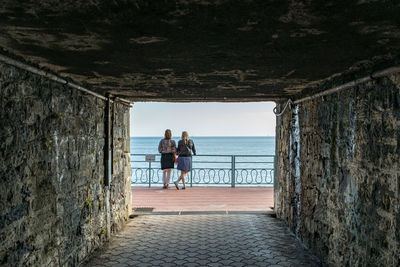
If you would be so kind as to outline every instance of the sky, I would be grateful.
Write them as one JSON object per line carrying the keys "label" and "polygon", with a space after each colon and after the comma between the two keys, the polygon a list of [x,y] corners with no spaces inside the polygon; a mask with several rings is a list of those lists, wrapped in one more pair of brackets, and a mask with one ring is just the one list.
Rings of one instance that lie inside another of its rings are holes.
{"label": "sky", "polygon": [[276,121],[275,116],[272,110],[275,106],[274,102],[233,103],[168,103],[148,102],[135,103],[130,111],[130,136],[163,136],[165,129],[171,129],[173,136],[180,136],[183,130],[188,131],[190,136],[275,136],[275,127]]}

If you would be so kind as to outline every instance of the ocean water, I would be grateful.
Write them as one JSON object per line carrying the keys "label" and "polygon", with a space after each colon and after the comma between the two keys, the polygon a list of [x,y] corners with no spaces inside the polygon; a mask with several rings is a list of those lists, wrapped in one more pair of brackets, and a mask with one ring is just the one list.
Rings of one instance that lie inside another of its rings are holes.
{"label": "ocean water", "polygon": [[[228,155],[275,155],[275,137],[233,137],[229,136],[223,137],[217,136],[219,137],[191,137],[195,144],[196,150],[198,155],[221,155],[219,154]],[[131,154],[158,154],[158,145],[162,137],[131,137]],[[178,142],[180,138],[174,137],[173,139]]]}
{"label": "ocean water", "polygon": [[[275,137],[191,137],[195,144],[197,155],[193,157],[191,174],[193,183],[212,185],[230,185],[232,180],[232,170],[235,169],[235,180],[237,184],[248,185],[268,185],[272,184],[273,180],[274,156],[275,152]],[[131,152],[132,180],[132,184],[148,184],[150,175],[152,178],[152,183],[159,184],[161,183],[162,172],[160,168],[160,155],[158,152],[158,144],[162,137],[131,137]],[[155,162],[146,162],[144,154],[156,154]],[[174,180],[179,174],[175,167],[173,174]],[[152,171],[149,176],[149,166]],[[176,141],[180,140],[177,138],[172,138]]]}

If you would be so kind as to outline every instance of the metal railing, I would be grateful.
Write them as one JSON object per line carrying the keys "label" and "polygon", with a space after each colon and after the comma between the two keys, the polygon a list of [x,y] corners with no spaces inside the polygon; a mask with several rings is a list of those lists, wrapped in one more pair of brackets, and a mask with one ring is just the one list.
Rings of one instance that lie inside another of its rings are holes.
{"label": "metal railing", "polygon": [[[275,156],[271,155],[197,155],[192,158],[192,169],[186,177],[186,183],[191,186],[196,185],[229,185],[232,187],[239,185],[253,185],[264,186],[273,184],[274,168],[274,160]],[[162,185],[162,171],[160,165],[160,154],[131,154],[131,172],[132,178],[131,183],[135,185],[148,185],[150,188],[153,184],[158,185]],[[175,167],[171,176],[171,182],[177,179],[181,173]]]}

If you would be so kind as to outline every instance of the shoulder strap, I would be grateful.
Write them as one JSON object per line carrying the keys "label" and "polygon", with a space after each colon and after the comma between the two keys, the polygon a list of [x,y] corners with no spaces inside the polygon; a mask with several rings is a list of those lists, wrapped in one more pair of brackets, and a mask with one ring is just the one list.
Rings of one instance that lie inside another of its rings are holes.
{"label": "shoulder strap", "polygon": [[170,140],[167,140],[168,147],[169,147],[172,153],[174,153],[174,152],[171,147],[170,142]]}
{"label": "shoulder strap", "polygon": [[186,146],[185,142],[184,145],[181,151],[178,155],[180,155],[184,150]]}

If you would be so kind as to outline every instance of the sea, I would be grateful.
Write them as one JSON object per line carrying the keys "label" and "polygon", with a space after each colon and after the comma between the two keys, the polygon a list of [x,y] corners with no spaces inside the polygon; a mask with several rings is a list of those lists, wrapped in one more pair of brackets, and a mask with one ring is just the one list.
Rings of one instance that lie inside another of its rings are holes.
{"label": "sea", "polygon": [[[254,137],[244,136],[202,136],[200,137],[191,137],[195,144],[195,147],[198,155],[271,155],[275,155],[275,137],[259,136]],[[131,137],[131,145],[130,149],[132,154],[158,154],[158,145],[162,137]],[[181,139],[178,137],[174,137],[173,139],[177,142]]]}

